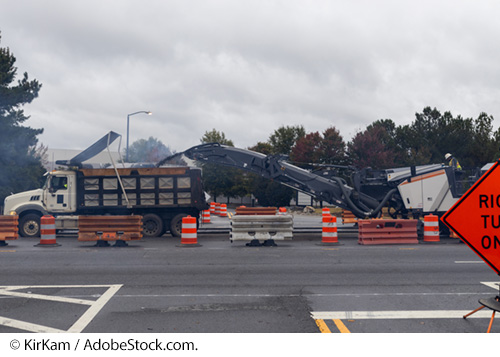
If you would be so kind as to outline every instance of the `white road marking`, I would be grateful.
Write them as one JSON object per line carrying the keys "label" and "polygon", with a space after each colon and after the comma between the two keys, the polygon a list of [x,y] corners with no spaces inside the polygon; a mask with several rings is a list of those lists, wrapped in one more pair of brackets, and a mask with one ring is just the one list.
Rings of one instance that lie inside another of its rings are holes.
{"label": "white road marking", "polygon": [[46,326],[31,323],[18,320],[0,317],[0,325],[1,325],[18,329],[35,333],[62,333],[67,332],[62,330],[53,328]]}
{"label": "white road marking", "polygon": [[113,296],[121,287],[123,285],[112,285],[82,316],[67,332],[79,333],[86,327],[99,312],[102,308]]}
{"label": "white road marking", "polygon": [[[350,319],[354,320],[363,319],[446,319],[463,318],[463,316],[471,312],[473,309],[469,310],[437,310],[403,311],[324,311],[312,312],[311,315],[313,319]],[[491,318],[491,310],[479,311],[469,317],[470,318]]]}
{"label": "white road marking", "polygon": [[3,295],[17,297],[32,299],[41,300],[54,301],[59,302],[79,304],[86,305],[91,305],[94,303],[93,301],[63,297],[54,296],[37,294],[27,293],[23,293],[11,291],[0,289],[0,295]]}
{"label": "white road marking", "polygon": [[[46,326],[31,323],[14,319],[6,318],[0,316],[0,325],[11,327],[27,331],[41,333],[67,333],[65,332],[77,333],[81,332],[92,320],[121,287],[123,285],[63,285],[57,286],[45,285],[35,286],[31,285],[27,286],[0,286],[0,295],[8,296],[11,298],[21,298],[37,300],[42,300],[67,303],[71,304],[88,305],[89,307],[85,313],[66,331]],[[44,288],[108,288],[97,300],[88,300],[48,295],[19,292],[15,290],[28,289],[41,289]]]}
{"label": "white road marking", "polygon": [[499,286],[500,282],[481,282],[481,284],[483,284],[494,289],[498,291],[499,290]]}
{"label": "white road marking", "polygon": [[[322,320],[329,319],[335,320],[350,319],[356,320],[357,319],[446,319],[463,318],[463,316],[471,312],[474,308],[474,307],[469,310],[430,310],[386,311],[321,311],[311,312],[312,319],[320,319]],[[491,318],[492,312],[488,309],[480,310],[467,318]],[[499,282],[482,282],[480,283],[492,288],[498,290],[499,286]],[[439,293],[432,293],[416,294],[414,293],[410,295],[442,295]],[[443,293],[446,295],[462,295],[459,293]],[[407,295],[395,293],[390,295]],[[473,293],[462,293],[468,295]],[[475,293],[483,295],[484,293]]]}

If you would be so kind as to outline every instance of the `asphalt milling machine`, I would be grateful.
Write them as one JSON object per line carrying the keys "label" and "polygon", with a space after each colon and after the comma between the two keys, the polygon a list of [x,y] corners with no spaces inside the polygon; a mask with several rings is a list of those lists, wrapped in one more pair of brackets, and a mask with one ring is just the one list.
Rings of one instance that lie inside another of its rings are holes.
{"label": "asphalt milling machine", "polygon": [[488,169],[488,164],[469,175],[464,171],[442,164],[436,164],[377,170],[366,168],[359,170],[353,169],[350,177],[351,185],[327,166],[325,170],[313,172],[289,163],[284,155],[266,155],[249,150],[222,145],[218,143],[208,143],[189,148],[183,152],[172,155],[158,162],[156,166],[161,166],[175,159],[183,158],[185,163],[192,164],[187,160],[193,160],[202,163],[213,163],[243,169],[303,192],[316,199],[352,212],[357,218],[364,219],[380,217],[385,206],[391,218],[412,218],[417,219],[427,214],[444,215],[474,182]]}

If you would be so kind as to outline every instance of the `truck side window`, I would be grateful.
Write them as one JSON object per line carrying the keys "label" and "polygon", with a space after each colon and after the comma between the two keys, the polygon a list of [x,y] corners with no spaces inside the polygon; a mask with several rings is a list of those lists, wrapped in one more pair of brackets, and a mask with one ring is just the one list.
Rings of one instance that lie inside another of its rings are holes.
{"label": "truck side window", "polygon": [[60,190],[66,190],[67,188],[67,177],[63,177],[53,176],[51,182],[51,187],[53,192]]}

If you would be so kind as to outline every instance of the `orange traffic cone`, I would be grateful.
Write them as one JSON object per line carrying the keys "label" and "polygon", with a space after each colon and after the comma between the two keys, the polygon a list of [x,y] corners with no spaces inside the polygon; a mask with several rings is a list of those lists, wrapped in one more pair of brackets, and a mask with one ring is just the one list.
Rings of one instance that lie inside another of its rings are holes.
{"label": "orange traffic cone", "polygon": [[195,247],[199,246],[197,239],[197,222],[195,217],[187,216],[182,219],[181,240],[181,247]]}
{"label": "orange traffic cone", "polygon": [[52,216],[46,215],[41,217],[40,222],[41,228],[40,243],[34,246],[43,247],[56,247],[61,245],[56,243],[56,235],[55,218]]}
{"label": "orange traffic cone", "polygon": [[439,217],[436,215],[429,214],[429,215],[424,216],[424,237],[423,241],[426,242],[440,242],[439,229]]}
{"label": "orange traffic cone", "polygon": [[339,245],[338,237],[337,224],[336,216],[334,216],[330,215],[324,215],[322,219],[322,240],[321,245]]}

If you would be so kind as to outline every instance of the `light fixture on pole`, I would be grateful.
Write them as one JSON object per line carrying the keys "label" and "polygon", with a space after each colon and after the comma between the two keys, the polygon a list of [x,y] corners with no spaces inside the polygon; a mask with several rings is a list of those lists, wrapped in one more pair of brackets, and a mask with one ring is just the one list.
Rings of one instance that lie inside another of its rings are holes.
{"label": "light fixture on pole", "polygon": [[128,162],[129,160],[129,120],[130,116],[142,113],[149,115],[152,115],[152,112],[148,111],[139,111],[127,115],[127,131],[126,150],[126,160],[124,161]]}

